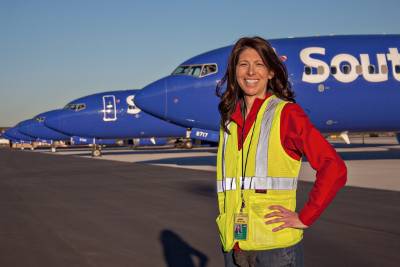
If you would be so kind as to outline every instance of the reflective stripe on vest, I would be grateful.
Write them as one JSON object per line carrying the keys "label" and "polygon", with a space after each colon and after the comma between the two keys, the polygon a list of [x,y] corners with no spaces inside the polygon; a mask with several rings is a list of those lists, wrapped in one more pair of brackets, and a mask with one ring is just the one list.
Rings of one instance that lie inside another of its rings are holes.
{"label": "reflective stripe on vest", "polygon": [[269,139],[271,128],[273,118],[277,106],[282,100],[274,96],[270,101],[264,114],[263,118],[261,122],[261,126],[259,140],[257,148],[255,167],[255,177],[263,177],[268,176],[268,157]]}
{"label": "reflective stripe on vest", "polygon": [[[297,190],[297,179],[293,178],[278,177],[245,177],[244,182],[244,190],[255,190],[253,189],[260,190]],[[236,178],[225,178],[227,179],[217,181],[217,191],[222,192],[232,190],[236,190]],[[242,185],[242,180],[240,177],[240,188]]]}
{"label": "reflective stripe on vest", "polygon": [[227,178],[223,180],[218,180],[217,183],[217,192],[223,192],[229,190],[236,190],[236,179],[234,178]]}
{"label": "reflective stripe on vest", "polygon": [[[226,177],[226,172],[225,159],[224,155],[225,151],[228,138],[228,133],[225,131],[224,131],[223,146],[222,150],[224,151],[222,158],[222,177]],[[228,123],[227,127],[229,130],[230,123]]]}

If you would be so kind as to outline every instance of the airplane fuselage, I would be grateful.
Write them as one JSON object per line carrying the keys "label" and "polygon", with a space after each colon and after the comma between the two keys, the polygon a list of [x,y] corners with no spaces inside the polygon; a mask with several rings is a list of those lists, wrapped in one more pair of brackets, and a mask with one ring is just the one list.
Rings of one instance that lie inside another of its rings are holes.
{"label": "airplane fuselage", "polygon": [[123,139],[138,138],[161,137],[177,137],[184,136],[186,129],[182,127],[166,122],[144,112],[137,108],[134,102],[134,97],[138,90],[123,90],[119,91],[104,92],[80,98],[72,101],[61,111],[54,116],[48,116],[45,122],[46,126],[71,136],[87,137],[99,139]]}
{"label": "airplane fuselage", "polygon": [[[319,130],[324,132],[353,131],[400,131],[400,120],[398,103],[400,99],[400,56],[398,51],[400,46],[400,35],[361,35],[359,36],[335,36],[294,38],[271,40],[272,45],[278,54],[285,62],[297,101],[302,107]],[[218,71],[211,75],[201,77],[201,75],[173,74],[157,81],[145,87],[136,97],[136,102],[140,108],[159,117],[179,124],[185,127],[205,129],[218,131],[220,119],[218,109],[219,98],[215,94],[216,85],[225,73],[228,59],[232,46],[228,46],[205,53],[183,62],[180,66],[203,66],[207,64],[216,64]]]}

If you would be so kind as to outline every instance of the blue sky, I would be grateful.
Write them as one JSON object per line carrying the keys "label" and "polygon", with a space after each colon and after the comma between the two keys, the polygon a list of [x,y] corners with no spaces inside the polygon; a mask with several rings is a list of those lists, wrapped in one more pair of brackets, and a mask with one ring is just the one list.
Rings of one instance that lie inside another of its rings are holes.
{"label": "blue sky", "polygon": [[167,75],[181,62],[195,55],[212,49],[231,44],[241,36],[258,35],[268,38],[282,38],[292,36],[305,36],[335,34],[347,34],[400,33],[399,22],[400,0],[368,0],[270,1],[227,1],[223,0],[183,1],[100,1],[71,0],[67,1],[50,0],[44,1],[0,0],[0,126],[12,126],[22,120],[30,118],[39,113],[62,107],[69,101],[82,96],[102,91],[132,88],[141,88],[155,80]]}

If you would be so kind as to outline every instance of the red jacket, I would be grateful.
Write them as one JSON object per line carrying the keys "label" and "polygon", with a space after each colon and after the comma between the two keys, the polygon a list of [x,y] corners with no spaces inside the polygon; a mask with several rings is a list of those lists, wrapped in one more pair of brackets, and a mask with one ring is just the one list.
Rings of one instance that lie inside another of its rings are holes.
{"label": "red jacket", "polygon": [[[298,161],[304,154],[313,169],[316,170],[316,179],[309,195],[309,199],[299,213],[299,218],[304,224],[309,226],[317,219],[332,200],[340,188],[343,187],[347,179],[347,170],[343,161],[333,148],[312,124],[307,116],[300,106],[294,103],[287,103],[282,111],[281,120],[281,139],[282,145],[287,154]],[[258,111],[264,102],[271,94],[267,94],[266,99],[256,99],[246,119],[244,129],[244,139],[245,139],[257,116]],[[239,102],[231,118],[238,126],[238,149],[240,150],[242,145],[241,134],[242,136],[243,120]]]}

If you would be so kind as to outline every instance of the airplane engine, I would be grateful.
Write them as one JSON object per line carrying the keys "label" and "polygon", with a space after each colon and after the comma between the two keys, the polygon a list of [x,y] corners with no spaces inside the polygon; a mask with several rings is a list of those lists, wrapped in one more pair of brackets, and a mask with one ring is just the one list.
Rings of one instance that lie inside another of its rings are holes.
{"label": "airplane engine", "polygon": [[156,138],[152,137],[154,138],[137,138],[133,139],[133,142],[134,146],[162,146],[167,144],[168,142],[168,138]]}

